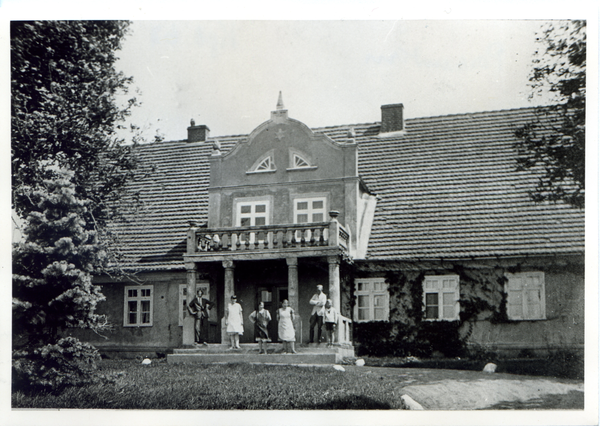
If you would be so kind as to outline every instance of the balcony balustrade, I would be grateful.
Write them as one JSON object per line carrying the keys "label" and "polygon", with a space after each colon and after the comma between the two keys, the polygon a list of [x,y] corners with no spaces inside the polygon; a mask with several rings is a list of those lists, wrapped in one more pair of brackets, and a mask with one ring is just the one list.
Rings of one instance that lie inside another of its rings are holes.
{"label": "balcony balustrade", "polygon": [[336,247],[348,254],[349,242],[349,234],[332,215],[332,220],[328,222],[244,227],[207,229],[196,227],[193,223],[188,235],[189,242],[187,255],[215,254],[219,253],[224,254],[234,252],[250,252],[257,253],[269,251],[274,253],[288,250],[329,248]]}

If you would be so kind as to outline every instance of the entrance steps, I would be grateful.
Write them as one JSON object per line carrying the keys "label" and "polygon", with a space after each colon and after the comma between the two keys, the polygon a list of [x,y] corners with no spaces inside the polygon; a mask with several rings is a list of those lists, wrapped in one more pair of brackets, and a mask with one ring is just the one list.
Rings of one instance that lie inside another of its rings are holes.
{"label": "entrance steps", "polygon": [[241,349],[230,350],[228,345],[214,344],[175,349],[173,354],[167,354],[167,363],[174,363],[251,363],[274,364],[334,364],[339,363],[346,357],[354,356],[352,345],[336,345],[330,348],[325,344],[296,345],[296,354],[282,353],[282,345],[277,343],[269,343],[266,354],[258,354],[258,344],[240,344]]}

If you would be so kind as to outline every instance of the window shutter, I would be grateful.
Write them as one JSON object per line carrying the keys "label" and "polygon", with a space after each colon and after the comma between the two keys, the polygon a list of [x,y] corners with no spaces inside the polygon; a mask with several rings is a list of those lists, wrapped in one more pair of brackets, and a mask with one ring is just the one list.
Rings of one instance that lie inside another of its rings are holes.
{"label": "window shutter", "polygon": [[509,319],[514,320],[526,320],[545,319],[545,291],[544,276],[542,272],[526,272],[528,273],[506,274],[508,281],[506,286],[507,302],[507,314]]}

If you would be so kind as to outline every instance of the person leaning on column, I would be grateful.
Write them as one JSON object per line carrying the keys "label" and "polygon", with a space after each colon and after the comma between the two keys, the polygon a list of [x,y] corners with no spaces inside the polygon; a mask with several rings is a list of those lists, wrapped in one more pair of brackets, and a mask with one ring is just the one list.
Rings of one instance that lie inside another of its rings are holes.
{"label": "person leaning on column", "polygon": [[201,288],[198,288],[196,296],[193,299],[188,306],[188,310],[191,315],[195,317],[195,345],[202,345],[200,344],[208,345],[205,340],[203,334],[203,323],[204,319],[208,317],[207,309],[211,309],[212,303],[203,297],[203,292]]}
{"label": "person leaning on column", "polygon": [[309,343],[314,343],[314,327],[317,326],[317,343],[321,342],[323,319],[324,311],[324,307],[327,300],[327,295],[323,291],[323,285],[317,285],[317,292],[312,297],[309,302],[313,307],[312,312],[310,317],[309,330]]}

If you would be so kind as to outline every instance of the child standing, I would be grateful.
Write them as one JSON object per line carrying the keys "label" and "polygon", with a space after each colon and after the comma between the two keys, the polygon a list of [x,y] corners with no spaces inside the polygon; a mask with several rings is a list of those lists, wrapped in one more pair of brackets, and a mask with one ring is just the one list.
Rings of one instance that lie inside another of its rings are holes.
{"label": "child standing", "polygon": [[241,305],[237,302],[237,298],[234,294],[231,298],[231,301],[226,310],[226,318],[227,332],[230,337],[231,346],[230,349],[241,349],[239,345],[239,336],[243,334],[243,322],[242,309]]}
{"label": "child standing", "polygon": [[288,347],[290,348],[290,352],[294,354],[298,352],[295,351],[295,331],[293,323],[294,319],[294,310],[290,307],[287,298],[282,303],[282,307],[277,311],[278,331],[279,338],[283,344],[283,352],[288,354]]}
{"label": "child standing", "polygon": [[324,309],[324,319],[327,337],[328,347],[332,347],[335,339],[335,331],[338,320],[338,314],[336,310],[332,305],[331,299],[328,299],[325,304]]}
{"label": "child standing", "polygon": [[255,338],[259,345],[259,354],[263,353],[267,355],[267,343],[271,341],[268,334],[268,325],[271,320],[271,316],[269,311],[264,308],[264,303],[259,301],[258,309],[251,313],[249,317],[250,321],[255,325]]}

